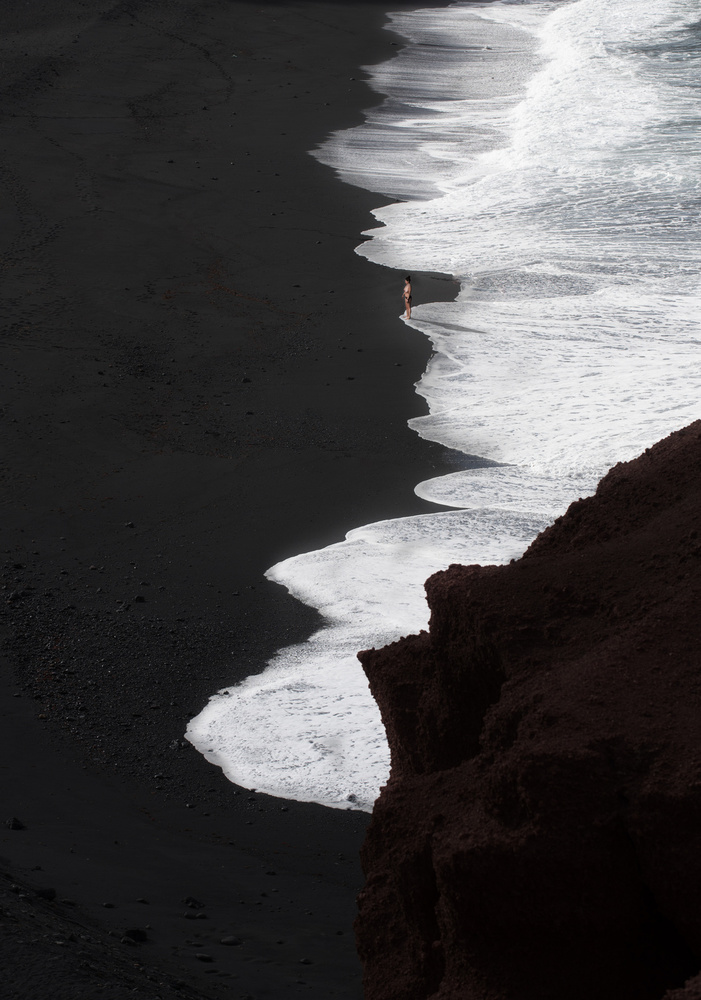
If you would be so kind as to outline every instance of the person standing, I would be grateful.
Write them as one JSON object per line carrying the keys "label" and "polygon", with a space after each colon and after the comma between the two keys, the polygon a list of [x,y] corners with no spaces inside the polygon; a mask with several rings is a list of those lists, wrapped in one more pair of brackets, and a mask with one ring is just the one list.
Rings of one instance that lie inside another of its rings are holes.
{"label": "person standing", "polygon": [[406,319],[410,318],[411,314],[412,291],[411,278],[408,274],[405,279],[405,283],[403,293],[403,297],[406,309]]}

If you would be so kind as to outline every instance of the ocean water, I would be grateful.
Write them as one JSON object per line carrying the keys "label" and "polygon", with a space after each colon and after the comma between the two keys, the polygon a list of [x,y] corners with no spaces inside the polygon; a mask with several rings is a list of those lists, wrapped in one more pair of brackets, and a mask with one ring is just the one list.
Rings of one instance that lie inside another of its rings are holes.
{"label": "ocean water", "polygon": [[345,180],[378,193],[377,225],[356,252],[397,271],[439,271],[458,277],[461,291],[453,303],[420,303],[409,322],[430,338],[435,353],[417,387],[430,412],[409,422],[418,435],[495,464],[418,483],[417,494],[450,510],[352,528],[343,542],[278,563],[266,575],[323,613],[326,625],[305,643],[279,651],[263,673],[216,694],[188,730],[188,738],[234,781],[278,796],[369,810],[390,769],[382,723],[355,655],[357,650],[383,644],[427,626],[423,580],[451,563],[502,563],[521,554],[536,534],[579,497],[592,494],[605,471],[700,416],[701,409],[701,13],[695,0],[583,0],[463,5],[391,14],[391,26],[408,40],[396,58],[371,69],[372,85],[387,98],[360,127],[334,134],[315,154]]}

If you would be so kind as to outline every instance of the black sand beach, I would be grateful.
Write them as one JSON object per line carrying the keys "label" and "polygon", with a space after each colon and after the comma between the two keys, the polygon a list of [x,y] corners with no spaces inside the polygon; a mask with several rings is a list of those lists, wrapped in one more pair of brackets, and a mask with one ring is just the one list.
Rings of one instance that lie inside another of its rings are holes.
{"label": "black sand beach", "polygon": [[[352,928],[361,876],[357,856],[368,816],[268,798],[233,786],[183,739],[184,728],[216,689],[260,669],[275,648],[309,634],[317,617],[262,577],[267,567],[287,556],[338,540],[354,525],[428,509],[411,491],[417,481],[444,469],[443,453],[410,433],[405,420],[424,410],[412,387],[428,358],[428,343],[400,321],[402,276],[371,265],[352,252],[381,198],[341,184],[307,153],[332,130],[355,124],[375,100],[357,67],[389,58],[400,40],[380,30],[388,5],[365,3],[192,3],[170,0],[51,4],[34,0],[4,15],[1,173],[5,219],[2,231],[2,419],[5,460],[2,528],[4,637],[0,690],[3,824],[0,835],[3,996],[61,998],[362,996]],[[452,298],[452,283],[420,275],[414,279],[414,302]]]}

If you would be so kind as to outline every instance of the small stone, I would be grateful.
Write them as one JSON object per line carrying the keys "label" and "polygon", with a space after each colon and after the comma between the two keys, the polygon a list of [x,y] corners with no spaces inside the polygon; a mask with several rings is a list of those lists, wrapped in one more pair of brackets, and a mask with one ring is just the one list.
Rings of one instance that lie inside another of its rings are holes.
{"label": "small stone", "polygon": [[137,942],[144,942],[148,940],[148,936],[144,928],[135,927],[133,928],[127,928],[124,932],[124,937],[130,939],[132,943]]}
{"label": "small stone", "polygon": [[228,946],[238,946],[242,944],[241,939],[231,935],[221,938],[220,944]]}
{"label": "small stone", "polygon": [[196,909],[203,909],[206,904],[202,902],[191,896],[186,896],[182,901],[185,905],[191,908]]}
{"label": "small stone", "polygon": [[108,909],[114,908],[115,904],[111,902],[105,902],[102,904],[104,909],[105,908],[110,908]]}
{"label": "small stone", "polygon": [[205,962],[212,962],[213,960],[212,956],[204,953],[195,953],[195,957],[198,961]]}
{"label": "small stone", "polygon": [[25,824],[17,817],[12,817],[6,821],[6,827],[11,830],[25,830],[26,828]]}
{"label": "small stone", "polygon": [[307,958],[304,958],[300,959],[300,964],[303,964],[308,965],[313,964],[311,959]]}

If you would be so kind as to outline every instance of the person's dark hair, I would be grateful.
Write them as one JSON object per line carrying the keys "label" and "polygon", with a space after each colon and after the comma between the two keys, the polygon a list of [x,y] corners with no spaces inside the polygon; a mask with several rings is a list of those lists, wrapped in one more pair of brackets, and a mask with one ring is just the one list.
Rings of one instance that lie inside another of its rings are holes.
{"label": "person's dark hair", "polygon": [[411,280],[411,279],[410,275],[407,275],[405,279],[406,281],[410,282]]}

